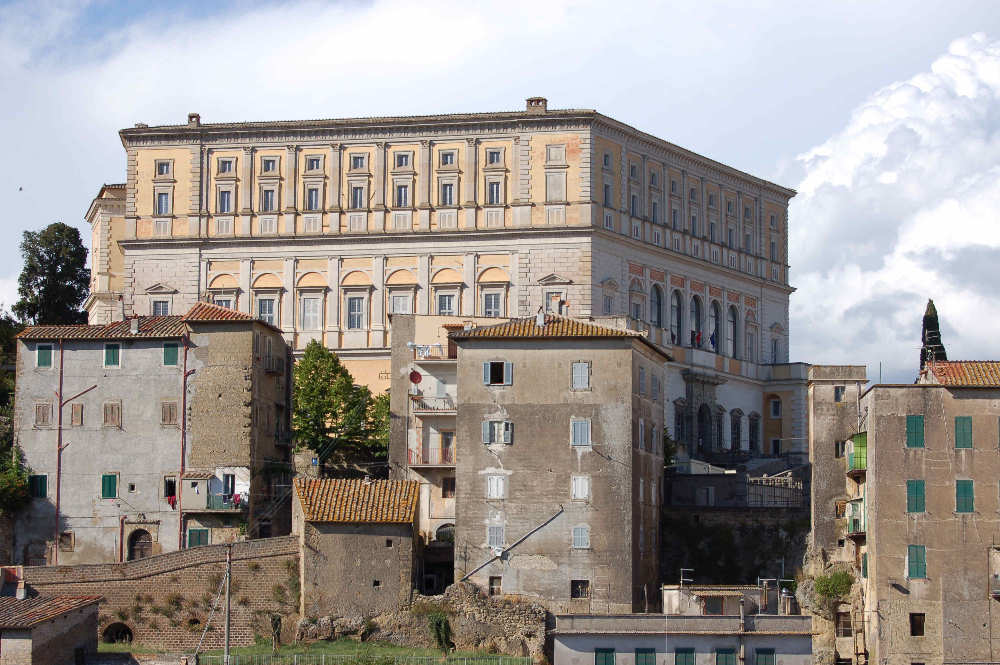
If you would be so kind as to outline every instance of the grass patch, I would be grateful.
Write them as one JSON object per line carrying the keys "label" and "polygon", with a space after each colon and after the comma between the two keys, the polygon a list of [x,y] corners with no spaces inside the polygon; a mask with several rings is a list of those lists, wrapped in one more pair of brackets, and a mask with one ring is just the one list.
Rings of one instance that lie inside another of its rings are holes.
{"label": "grass patch", "polygon": [[164,653],[163,651],[147,647],[135,642],[107,643],[99,640],[97,649],[98,653],[122,653],[145,654],[157,654]]}

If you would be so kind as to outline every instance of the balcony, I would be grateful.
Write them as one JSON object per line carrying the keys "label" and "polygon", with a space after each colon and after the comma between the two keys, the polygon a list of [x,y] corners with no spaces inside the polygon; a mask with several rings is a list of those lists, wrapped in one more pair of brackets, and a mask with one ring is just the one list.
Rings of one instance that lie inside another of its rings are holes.
{"label": "balcony", "polygon": [[272,374],[284,374],[285,370],[285,360],[283,357],[275,356],[266,356],[264,359],[263,364],[265,372]]}
{"label": "balcony", "polygon": [[184,512],[239,512],[248,508],[247,495],[238,493],[232,495],[220,494],[205,494],[203,500],[197,495],[185,492],[184,496],[183,507]]}
{"label": "balcony", "polygon": [[434,415],[438,416],[449,415],[457,415],[455,399],[449,396],[435,397],[412,396],[412,410],[415,415]]}
{"label": "balcony", "polygon": [[455,452],[453,447],[445,448],[427,448],[423,450],[412,449],[408,449],[408,465],[414,467],[450,467],[456,465],[455,456]]}
{"label": "balcony", "polygon": [[848,520],[848,530],[847,534],[850,539],[857,541],[865,540],[866,534],[864,525],[864,521],[860,518],[853,517]]}
{"label": "balcony", "polygon": [[859,450],[846,454],[847,475],[853,479],[858,480],[862,478],[866,475],[867,463],[866,449]]}

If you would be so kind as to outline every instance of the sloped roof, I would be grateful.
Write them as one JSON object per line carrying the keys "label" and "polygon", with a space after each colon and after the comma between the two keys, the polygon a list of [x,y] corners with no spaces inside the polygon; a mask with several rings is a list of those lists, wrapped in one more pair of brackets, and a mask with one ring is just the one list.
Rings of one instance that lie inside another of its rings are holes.
{"label": "sloped roof", "polygon": [[118,321],[101,325],[50,325],[28,326],[16,336],[20,339],[45,340],[68,339],[91,340],[103,340],[180,337],[185,333],[185,327],[181,316],[169,315],[167,316],[139,316],[138,333],[131,333],[129,320]]}
{"label": "sloped roof", "polygon": [[301,503],[306,522],[387,523],[412,523],[415,518],[419,483],[414,481],[349,479],[319,479],[297,478],[294,482],[295,491]]}
{"label": "sloped roof", "polygon": [[99,602],[103,597],[95,595],[56,595],[54,596],[40,596],[32,597],[21,600],[11,596],[0,596],[0,629],[16,629],[29,628],[40,623],[60,616],[71,611]]}
{"label": "sloped roof", "polygon": [[246,313],[237,310],[206,302],[198,302],[182,317],[185,322],[191,321],[200,322],[245,321],[255,321],[254,317]]}
{"label": "sloped roof", "polygon": [[939,361],[927,363],[925,370],[925,376],[930,382],[948,386],[963,387],[1000,387],[1000,361]]}
{"label": "sloped roof", "polygon": [[544,326],[539,327],[535,317],[516,319],[493,325],[472,328],[468,330],[459,330],[449,335],[456,339],[481,338],[535,338],[580,337],[584,338],[599,337],[616,337],[643,338],[642,334],[635,331],[601,326],[589,321],[551,314],[544,314]]}

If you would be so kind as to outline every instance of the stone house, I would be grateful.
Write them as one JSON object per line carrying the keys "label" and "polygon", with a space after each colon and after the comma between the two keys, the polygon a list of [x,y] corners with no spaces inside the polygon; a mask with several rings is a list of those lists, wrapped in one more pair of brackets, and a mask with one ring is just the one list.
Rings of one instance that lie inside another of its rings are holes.
{"label": "stone house", "polygon": [[17,336],[15,436],[33,473],[29,481],[33,500],[16,518],[14,561],[30,565],[101,563],[127,560],[199,545],[284,533],[290,529],[290,488],[287,480],[289,387],[287,349],[279,331],[249,316],[208,303],[198,303],[184,315],[142,316],[99,325],[29,326]]}
{"label": "stone house", "polygon": [[471,580],[493,594],[514,594],[537,600],[560,612],[645,612],[658,606],[659,509],[662,501],[664,364],[670,357],[639,333],[541,312],[536,317],[460,330],[449,335],[457,347],[455,580]]}
{"label": "stone house", "polygon": [[299,477],[294,480],[293,530],[300,542],[300,614],[305,617],[334,616],[364,617],[408,607],[415,587],[415,565],[417,541],[415,531],[419,484],[415,481],[359,479],[313,479]]}
{"label": "stone house", "polygon": [[83,662],[85,657],[94,655],[97,651],[97,639],[98,605],[102,596],[63,595],[32,596],[23,599],[12,596],[0,596],[0,665],[72,665]]}

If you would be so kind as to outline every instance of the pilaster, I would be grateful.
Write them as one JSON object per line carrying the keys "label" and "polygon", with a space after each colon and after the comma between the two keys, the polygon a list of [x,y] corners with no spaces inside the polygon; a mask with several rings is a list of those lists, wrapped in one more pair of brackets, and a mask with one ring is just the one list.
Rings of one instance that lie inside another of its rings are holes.
{"label": "pilaster", "polygon": [[430,203],[431,161],[431,140],[422,140],[418,149],[417,164],[416,200],[418,212],[418,231],[430,231]]}
{"label": "pilaster", "polygon": [[477,148],[478,140],[474,138],[467,138],[466,142],[464,171],[461,176],[462,180],[464,216],[464,229],[475,229],[477,209],[476,197],[477,165]]}
{"label": "pilaster", "polygon": [[476,269],[477,255],[474,253],[466,253],[463,258],[463,280],[466,286],[465,291],[461,300],[461,314],[464,316],[475,316],[476,304],[478,296],[476,286]]}
{"label": "pilaster", "polygon": [[290,145],[286,147],[284,187],[284,198],[285,202],[283,218],[283,235],[295,235],[296,212],[298,199],[297,192],[297,145]]}
{"label": "pilaster", "polygon": [[334,143],[330,145],[329,160],[329,170],[330,176],[328,218],[329,222],[328,231],[329,234],[338,234],[340,231],[340,214],[342,209],[341,202],[341,144]]}
{"label": "pilaster", "polygon": [[418,284],[416,294],[415,313],[426,316],[429,312],[430,275],[430,256],[427,254],[421,254],[418,258],[417,280]]}
{"label": "pilaster", "polygon": [[255,152],[253,146],[243,146],[241,169],[241,180],[239,189],[240,201],[240,235],[249,236],[251,232],[251,226],[254,160]]}
{"label": "pilaster", "polygon": [[372,278],[373,288],[371,294],[371,346],[381,347],[386,345],[385,332],[385,319],[384,310],[385,301],[384,297],[385,257],[380,254],[372,257]]}
{"label": "pilaster", "polygon": [[339,314],[340,296],[340,257],[328,257],[328,283],[330,290],[327,300],[327,309],[326,324],[327,336],[326,345],[331,348],[337,348],[339,344],[340,322]]}
{"label": "pilaster", "polygon": [[294,318],[296,305],[295,280],[295,274],[296,260],[293,258],[284,258],[284,268],[282,276],[282,283],[285,297],[281,301],[281,329],[286,335],[286,339],[292,340],[291,336],[294,331]]}
{"label": "pilaster", "polygon": [[237,300],[237,310],[243,312],[247,312],[253,315],[251,292],[251,259],[240,259],[239,280],[239,290]]}

